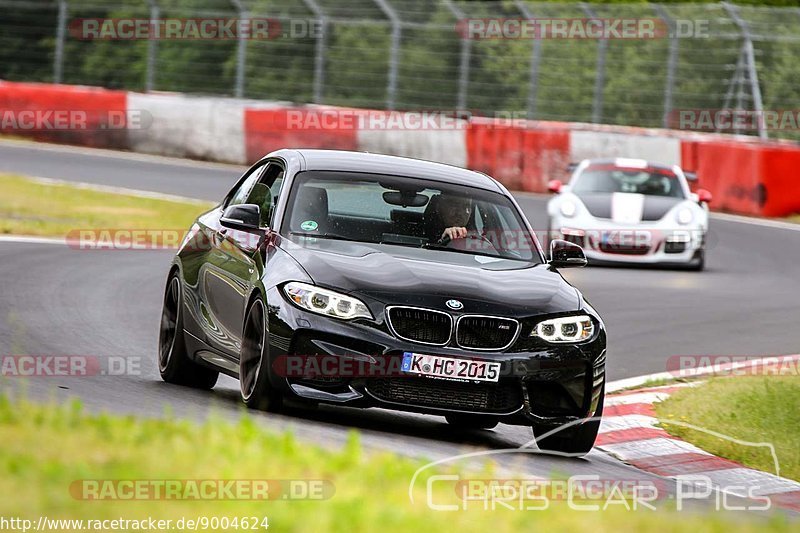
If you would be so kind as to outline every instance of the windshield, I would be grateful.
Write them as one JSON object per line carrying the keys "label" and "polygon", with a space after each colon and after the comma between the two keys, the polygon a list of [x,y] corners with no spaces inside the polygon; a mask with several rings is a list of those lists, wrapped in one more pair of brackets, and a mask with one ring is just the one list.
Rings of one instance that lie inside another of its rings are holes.
{"label": "windshield", "polygon": [[656,168],[629,168],[610,165],[599,165],[588,167],[575,178],[571,190],[575,193],[635,193],[649,195],[680,198],[684,198],[685,194],[678,176],[668,169]]}
{"label": "windshield", "polygon": [[504,195],[485,190],[421,179],[361,173],[316,171],[299,173],[295,179],[287,205],[282,234],[293,239],[320,238],[448,251],[539,263],[539,256],[531,235],[514,205]]}

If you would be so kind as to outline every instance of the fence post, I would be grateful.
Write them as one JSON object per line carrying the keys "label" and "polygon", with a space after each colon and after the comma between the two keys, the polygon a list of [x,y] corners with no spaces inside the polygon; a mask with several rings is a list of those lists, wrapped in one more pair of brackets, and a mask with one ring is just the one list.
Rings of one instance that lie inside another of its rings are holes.
{"label": "fence post", "polygon": [[[462,111],[467,109],[467,102],[472,39],[468,36],[461,35],[459,69],[459,74],[457,96],[457,109]],[[466,14],[450,0],[443,0],[444,4],[457,19],[457,28],[460,21],[466,23]]]}
{"label": "fence post", "polygon": [[[728,87],[723,101],[722,110],[728,110],[730,107],[730,102],[734,94],[734,90],[738,90],[737,97],[738,102],[737,105],[737,109],[741,107],[741,96],[740,98],[742,78],[741,72],[744,67],[744,50],[743,46],[738,55],[735,71],[728,83]],[[722,130],[718,127],[714,131],[718,133]]]}
{"label": "fence post", "polygon": [[64,45],[66,34],[67,13],[68,7],[67,0],[58,0],[58,13],[55,46],[53,72],[53,83],[61,83],[63,78],[63,67]]}
{"label": "fence post", "polygon": [[237,60],[235,81],[234,96],[241,99],[244,95],[247,40],[244,35],[249,32],[250,27],[249,14],[240,0],[230,0],[237,12],[239,18],[237,26],[238,31]]}
{"label": "fence post", "polygon": [[316,0],[303,0],[303,1],[316,18],[319,26],[319,33],[316,38],[312,102],[317,104],[321,104],[323,99],[325,79],[325,52],[327,44],[328,24],[327,18],[323,10]]}
{"label": "fence post", "polygon": [[738,55],[735,71],[732,77],[729,81],[722,108],[724,110],[729,108],[730,102],[734,91],[734,87],[741,83],[740,78],[741,69],[743,68],[744,52],[742,47]]}
{"label": "fence post", "polygon": [[[596,75],[593,100],[592,113],[592,123],[601,123],[603,116],[603,97],[605,81],[605,71],[606,53],[608,44],[608,40],[604,38],[599,38],[597,46],[597,54]],[[587,4],[581,3],[581,7],[588,18],[593,19],[597,17],[594,12]]]}
{"label": "fence post", "polygon": [[767,139],[768,135],[763,118],[763,104],[755,61],[755,57],[752,37],[749,26],[740,16],[736,7],[728,2],[722,2],[723,6],[734,21],[741,31],[744,39],[743,50],[746,60],[746,65],[754,108],[757,115],[758,123],[758,131],[760,139]]}
{"label": "fence post", "polygon": [[[536,35],[532,40],[529,77],[529,88],[527,102],[527,118],[531,120],[535,119],[536,114],[538,83],[539,69],[541,57],[541,41],[540,36]],[[516,0],[515,4],[518,10],[522,13],[525,18],[530,19],[535,17],[527,5],[520,0]]]}
{"label": "fence post", "polygon": [[386,109],[391,110],[395,109],[399,62],[400,44],[402,28],[401,29],[402,22],[392,6],[385,0],[374,0],[386,17],[390,20],[392,27],[387,87],[386,102]]}
{"label": "fence post", "polygon": [[668,14],[662,5],[658,4],[654,4],[654,9],[658,15],[667,25],[670,35],[667,64],[666,79],[664,95],[663,114],[663,118],[662,123],[664,128],[670,128],[669,118],[672,111],[675,76],[679,44],[676,25],[674,21]]}
{"label": "fence post", "polygon": [[[157,47],[159,35],[149,37],[147,48],[146,68],[145,89],[146,93],[154,90],[155,67],[156,63]],[[147,0],[150,7],[150,25],[151,29],[158,28],[157,20],[161,14],[156,0]]]}

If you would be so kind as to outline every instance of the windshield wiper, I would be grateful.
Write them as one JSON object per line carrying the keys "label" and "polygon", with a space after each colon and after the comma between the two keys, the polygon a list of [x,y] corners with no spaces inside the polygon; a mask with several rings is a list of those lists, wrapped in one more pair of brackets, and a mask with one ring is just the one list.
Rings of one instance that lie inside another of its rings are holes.
{"label": "windshield wiper", "polygon": [[463,250],[455,248],[447,247],[449,246],[433,243],[428,243],[422,246],[427,249],[452,252],[466,254],[474,255],[478,255],[498,259],[512,259],[499,254],[495,254],[473,250]]}
{"label": "windshield wiper", "polygon": [[519,252],[503,251],[498,251],[495,253],[484,252],[477,250],[465,250],[448,247],[448,246],[435,243],[427,243],[421,248],[442,251],[446,251],[465,254],[487,257],[495,259],[502,259],[516,261],[531,262],[535,259],[524,259]]}
{"label": "windshield wiper", "polygon": [[290,231],[289,234],[295,236],[309,237],[327,239],[336,240],[351,241],[351,239],[339,235],[328,233],[324,233],[320,234],[318,233],[304,232],[300,232]]}

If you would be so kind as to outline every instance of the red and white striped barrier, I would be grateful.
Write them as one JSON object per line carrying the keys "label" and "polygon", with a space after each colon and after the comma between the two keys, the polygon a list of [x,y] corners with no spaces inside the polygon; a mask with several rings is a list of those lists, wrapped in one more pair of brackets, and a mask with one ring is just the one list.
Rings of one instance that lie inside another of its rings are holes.
{"label": "red and white striped barrier", "polygon": [[126,124],[128,105],[128,92],[89,87],[7,82],[1,81],[0,86],[0,133],[28,136],[40,141],[97,147],[126,149],[129,145]]}
{"label": "red and white striped barrier", "polygon": [[[800,145],[786,142],[762,142],[753,138],[653,129],[571,123],[474,118],[419,120],[421,114],[319,106],[296,106],[283,102],[267,102],[215,97],[198,97],[172,93],[145,94],[75,86],[0,82],[0,132],[30,136],[43,141],[126,149],[142,152],[246,164],[275,149],[284,147],[348,149],[405,156],[442,162],[487,172],[513,190],[545,192],[547,180],[566,177],[568,164],[589,157],[637,157],[669,164],[681,164],[685,170],[697,172],[700,185],[714,195],[713,209],[749,215],[783,216],[800,211]],[[75,111],[85,118],[70,127],[47,127],[23,128],[19,117],[55,112]],[[114,117],[122,113],[134,118],[127,127],[115,128]]]}

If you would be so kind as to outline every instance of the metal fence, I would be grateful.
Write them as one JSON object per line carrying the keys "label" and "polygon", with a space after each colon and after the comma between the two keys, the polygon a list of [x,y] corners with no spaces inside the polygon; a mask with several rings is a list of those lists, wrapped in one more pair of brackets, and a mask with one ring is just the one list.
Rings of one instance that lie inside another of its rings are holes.
{"label": "metal fence", "polygon": [[[536,119],[692,129],[692,123],[677,124],[681,110],[711,110],[792,111],[800,106],[800,9],[741,6],[725,3],[685,4],[603,4],[531,2],[520,0],[491,1],[425,0],[64,0],[30,1],[0,0],[0,78],[94,85],[144,91],[158,90],[387,109],[445,110]],[[81,19],[181,20],[235,18],[237,25],[256,18],[268,19],[272,29],[269,38],[204,39],[88,38],[80,33]],[[485,35],[464,34],[465,24],[526,20],[656,20],[666,31],[653,38],[517,38],[511,34]],[[796,137],[791,121],[771,127],[758,121],[734,125],[737,133]],[[695,124],[693,129],[708,129],[708,124]]]}

